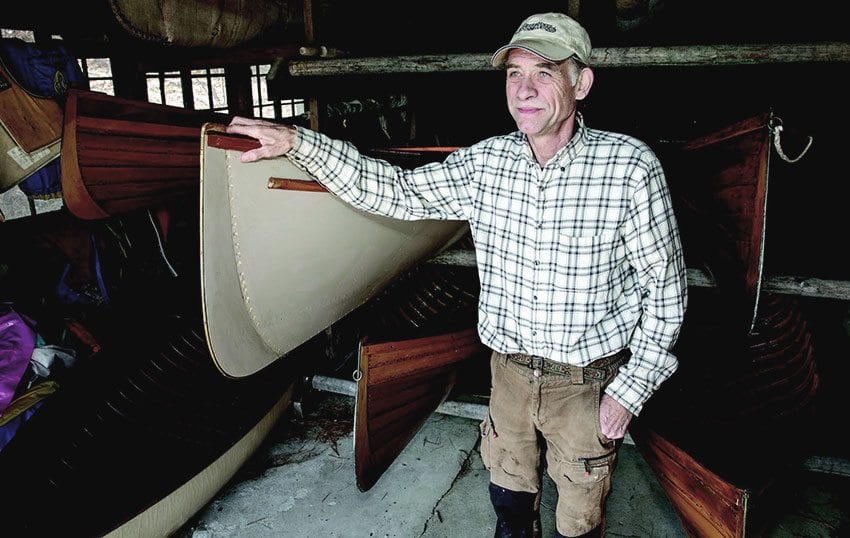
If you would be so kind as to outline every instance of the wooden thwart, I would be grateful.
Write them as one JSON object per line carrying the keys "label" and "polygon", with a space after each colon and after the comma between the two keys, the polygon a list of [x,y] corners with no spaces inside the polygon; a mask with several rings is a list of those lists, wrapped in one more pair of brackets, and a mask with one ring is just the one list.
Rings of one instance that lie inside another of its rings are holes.
{"label": "wooden thwart", "polygon": [[302,180],[272,177],[268,179],[268,189],[277,189],[297,191],[308,192],[328,192],[327,189],[320,184],[314,181],[308,181]]}

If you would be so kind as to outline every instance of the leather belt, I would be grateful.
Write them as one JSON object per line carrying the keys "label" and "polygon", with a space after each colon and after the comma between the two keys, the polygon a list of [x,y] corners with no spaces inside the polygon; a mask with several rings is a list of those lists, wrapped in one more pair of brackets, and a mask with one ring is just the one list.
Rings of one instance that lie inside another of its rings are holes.
{"label": "leather belt", "polygon": [[580,370],[585,378],[603,380],[608,377],[610,373],[627,361],[631,354],[630,349],[624,349],[617,353],[597,360],[584,367],[578,367],[568,364],[556,362],[542,357],[518,353],[506,354],[508,359],[514,362],[543,372],[569,376],[573,371]]}

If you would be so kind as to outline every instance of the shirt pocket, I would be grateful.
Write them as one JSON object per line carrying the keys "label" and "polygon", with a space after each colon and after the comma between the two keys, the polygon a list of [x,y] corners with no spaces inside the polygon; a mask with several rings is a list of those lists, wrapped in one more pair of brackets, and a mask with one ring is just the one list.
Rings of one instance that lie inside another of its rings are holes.
{"label": "shirt pocket", "polygon": [[616,231],[606,231],[596,235],[575,235],[559,234],[554,272],[554,287],[567,290],[574,294],[592,296],[607,289],[611,273],[614,267],[615,252],[617,236]]}

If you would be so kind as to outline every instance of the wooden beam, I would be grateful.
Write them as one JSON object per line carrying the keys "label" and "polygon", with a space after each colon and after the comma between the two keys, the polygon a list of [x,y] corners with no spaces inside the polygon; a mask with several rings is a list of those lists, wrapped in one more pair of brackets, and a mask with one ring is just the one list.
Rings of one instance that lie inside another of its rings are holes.
{"label": "wooden beam", "polygon": [[[850,43],[838,42],[825,43],[763,44],[647,47],[611,47],[593,49],[590,64],[597,68],[662,66],[669,67],[771,64],[775,63],[850,62]],[[290,75],[296,77],[384,74],[399,73],[435,73],[491,71],[495,69],[489,64],[491,53],[471,53],[465,54],[346,58],[292,59],[287,67]]]}
{"label": "wooden beam", "polygon": [[841,299],[845,300],[850,299],[850,281],[838,280],[829,280],[796,276],[769,276],[764,280],[762,289],[765,291],[793,295],[826,298]]}
{"label": "wooden beam", "polygon": [[[850,281],[840,280],[832,280],[794,276],[768,276],[763,279],[762,287],[763,291],[781,294],[832,299],[850,300]],[[429,263],[467,267],[476,267],[475,251],[471,250],[452,249],[443,252],[428,260]],[[710,275],[699,269],[693,268],[687,268],[688,285],[692,287],[716,287],[716,283]]]}

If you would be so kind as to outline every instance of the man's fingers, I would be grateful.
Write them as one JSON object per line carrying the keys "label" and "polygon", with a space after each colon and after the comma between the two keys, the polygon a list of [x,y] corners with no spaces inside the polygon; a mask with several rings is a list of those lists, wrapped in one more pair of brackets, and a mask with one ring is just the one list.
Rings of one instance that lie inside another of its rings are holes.
{"label": "man's fingers", "polygon": [[244,163],[254,162],[262,158],[257,155],[256,150],[251,150],[243,152],[240,156],[240,161]]}
{"label": "man's fingers", "polygon": [[245,152],[240,157],[241,162],[252,162],[260,159],[280,156],[286,153],[292,146],[292,140],[294,133],[290,128],[283,125],[270,122],[261,122],[261,120],[251,120],[246,122],[236,116],[232,123],[225,127],[225,132],[255,138],[262,146]]}
{"label": "man's fingers", "polygon": [[265,158],[272,158],[281,156],[284,152],[278,148],[271,146],[261,146],[261,147],[243,152],[240,157],[241,162],[247,163],[248,162],[253,162]]}
{"label": "man's fingers", "polygon": [[234,116],[231,121],[229,125],[252,125],[273,126],[280,125],[280,124],[266,120],[252,118],[248,118],[239,116]]}
{"label": "man's fingers", "polygon": [[231,134],[237,134],[255,137],[252,133],[258,129],[256,127],[248,124],[231,124],[225,127],[225,132]]}

